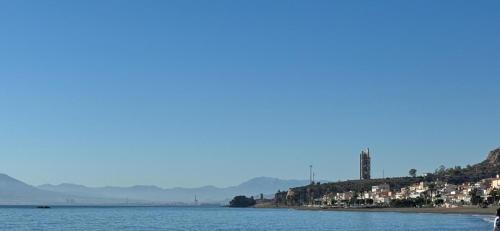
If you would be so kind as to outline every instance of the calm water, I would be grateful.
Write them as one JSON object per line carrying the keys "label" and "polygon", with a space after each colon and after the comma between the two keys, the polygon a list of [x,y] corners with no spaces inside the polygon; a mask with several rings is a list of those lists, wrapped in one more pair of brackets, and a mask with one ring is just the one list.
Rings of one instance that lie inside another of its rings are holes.
{"label": "calm water", "polygon": [[91,208],[73,207],[67,208],[55,207],[50,209],[20,208],[0,208],[0,230],[104,230],[108,231],[121,230],[260,230],[390,230],[491,230],[492,224],[488,221],[488,217],[464,215],[412,214],[364,212],[301,211],[281,209],[242,209],[220,208],[182,207],[151,207]]}

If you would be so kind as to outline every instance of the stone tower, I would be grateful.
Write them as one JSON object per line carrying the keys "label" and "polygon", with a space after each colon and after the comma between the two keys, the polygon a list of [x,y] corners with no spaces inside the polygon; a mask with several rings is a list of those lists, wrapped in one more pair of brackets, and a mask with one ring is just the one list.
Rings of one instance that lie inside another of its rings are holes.
{"label": "stone tower", "polygon": [[371,166],[370,161],[371,161],[369,149],[368,147],[366,150],[362,150],[362,151],[360,155],[360,179],[363,180],[369,179],[371,178],[370,174],[371,170]]}

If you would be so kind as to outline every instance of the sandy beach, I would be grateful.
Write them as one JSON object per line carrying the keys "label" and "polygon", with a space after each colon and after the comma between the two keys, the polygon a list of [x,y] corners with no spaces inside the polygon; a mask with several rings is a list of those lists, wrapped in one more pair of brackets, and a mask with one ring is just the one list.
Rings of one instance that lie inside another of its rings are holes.
{"label": "sandy beach", "polygon": [[296,209],[303,210],[311,210],[334,211],[338,211],[361,212],[389,212],[412,213],[430,213],[453,214],[467,214],[488,215],[495,215],[497,207],[482,208],[472,207],[448,208],[332,208],[328,209],[314,208],[301,208]]}
{"label": "sandy beach", "polygon": [[254,207],[261,208],[280,208],[291,209],[304,210],[327,211],[336,211],[359,212],[389,212],[412,213],[429,213],[452,214],[467,214],[486,215],[490,215],[494,216],[498,207],[497,206],[485,208],[471,207],[447,208],[326,208],[304,207],[278,207],[266,205],[258,205]]}

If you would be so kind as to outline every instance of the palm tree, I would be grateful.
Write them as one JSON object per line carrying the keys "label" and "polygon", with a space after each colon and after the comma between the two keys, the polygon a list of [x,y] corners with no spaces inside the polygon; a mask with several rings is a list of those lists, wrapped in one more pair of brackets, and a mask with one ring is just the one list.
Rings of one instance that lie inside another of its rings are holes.
{"label": "palm tree", "polygon": [[493,204],[497,205],[496,204],[497,201],[500,197],[500,191],[497,189],[493,189],[489,194],[493,199]]}
{"label": "palm tree", "polygon": [[436,190],[436,184],[434,183],[430,183],[428,186],[428,190],[430,191],[431,199],[431,204],[433,201],[433,194]]}

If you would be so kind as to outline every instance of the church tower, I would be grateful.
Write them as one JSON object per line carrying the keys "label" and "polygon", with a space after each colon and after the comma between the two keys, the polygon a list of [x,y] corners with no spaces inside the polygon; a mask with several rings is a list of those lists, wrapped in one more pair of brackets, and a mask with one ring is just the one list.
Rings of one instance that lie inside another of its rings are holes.
{"label": "church tower", "polygon": [[369,179],[372,177],[370,176],[371,170],[371,166],[370,161],[371,161],[369,148],[365,149],[367,150],[362,150],[361,154],[360,155],[360,179],[363,180]]}

